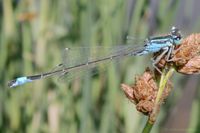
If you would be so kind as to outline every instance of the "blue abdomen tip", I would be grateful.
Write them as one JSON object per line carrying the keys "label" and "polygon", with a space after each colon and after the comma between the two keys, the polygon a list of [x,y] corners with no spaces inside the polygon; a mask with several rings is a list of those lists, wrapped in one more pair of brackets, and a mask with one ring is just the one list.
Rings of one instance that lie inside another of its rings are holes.
{"label": "blue abdomen tip", "polygon": [[16,78],[16,79],[9,82],[8,85],[10,87],[15,87],[21,85],[22,85],[28,82],[32,82],[32,80],[27,78],[28,77],[18,77],[20,78]]}

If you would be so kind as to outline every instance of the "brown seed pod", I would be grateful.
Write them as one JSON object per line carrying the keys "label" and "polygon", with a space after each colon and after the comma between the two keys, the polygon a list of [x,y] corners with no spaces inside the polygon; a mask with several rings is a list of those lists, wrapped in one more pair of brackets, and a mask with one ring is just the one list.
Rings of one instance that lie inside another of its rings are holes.
{"label": "brown seed pod", "polygon": [[150,112],[152,112],[154,106],[154,102],[146,100],[141,100],[136,106],[136,108],[137,110],[145,115],[149,115]]}
{"label": "brown seed pod", "polygon": [[196,56],[191,59],[185,64],[181,67],[178,67],[177,71],[184,74],[200,74],[200,56]]}
{"label": "brown seed pod", "polygon": [[185,65],[188,61],[196,56],[198,56],[198,55],[200,51],[200,34],[192,34],[184,39],[183,40],[180,46],[174,51],[174,55],[172,59],[176,66],[181,66]]}
{"label": "brown seed pod", "polygon": [[197,34],[192,34],[184,39],[182,42],[182,43],[177,50],[174,51],[174,55],[172,59],[172,61],[174,65],[175,66],[177,71],[184,74],[199,74],[200,70],[200,55],[199,57],[200,49],[200,34],[195,33]]}
{"label": "brown seed pod", "polygon": [[[125,85],[127,84],[122,84],[121,86],[124,92],[128,99],[136,105],[136,109],[140,112],[141,112],[146,115],[150,115],[154,107],[154,105],[158,90],[158,86],[155,80],[155,76],[154,76],[152,71],[151,71],[147,68],[143,75],[140,75],[142,76],[136,78],[136,81],[134,85],[133,86]],[[162,97],[162,102],[168,96],[170,91],[172,87],[171,83],[169,81],[166,87]]]}

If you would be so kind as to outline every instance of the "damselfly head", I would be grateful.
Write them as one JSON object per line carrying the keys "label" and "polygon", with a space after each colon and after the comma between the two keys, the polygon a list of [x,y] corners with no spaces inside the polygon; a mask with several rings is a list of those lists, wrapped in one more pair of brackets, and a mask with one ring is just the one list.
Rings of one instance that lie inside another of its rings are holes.
{"label": "damselfly head", "polygon": [[181,38],[182,40],[182,36],[181,32],[177,27],[173,26],[171,29],[171,35],[173,39],[176,44],[180,44]]}

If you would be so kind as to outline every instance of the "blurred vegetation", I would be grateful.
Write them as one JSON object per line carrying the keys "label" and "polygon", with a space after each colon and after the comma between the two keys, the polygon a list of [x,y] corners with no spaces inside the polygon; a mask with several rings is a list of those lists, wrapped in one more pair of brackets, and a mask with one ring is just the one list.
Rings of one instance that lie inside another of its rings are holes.
{"label": "blurred vegetation", "polygon": [[[183,30],[185,35],[194,31],[198,32],[200,28],[198,0],[185,1],[175,0],[125,0],[56,0],[1,0],[0,5],[0,90],[0,132],[8,133],[13,132],[19,133],[23,132],[32,133],[42,132],[61,133],[74,133],[79,132],[92,133],[97,132],[106,133],[119,132],[134,133],[141,132],[147,118],[137,112],[133,105],[125,97],[120,88],[120,82],[133,83],[134,76],[142,73],[147,66],[150,66],[150,59],[148,56],[142,57],[130,58],[119,65],[116,62],[109,66],[93,78],[89,74],[85,74],[83,81],[78,81],[70,83],[58,82],[56,77],[45,79],[24,85],[20,87],[10,89],[6,86],[8,81],[19,76],[35,74],[52,70],[53,67],[62,61],[62,50],[66,47],[70,47],[101,44],[105,46],[110,45],[125,44],[126,36],[129,35],[140,38],[145,38],[149,35],[169,32],[170,28],[174,25]],[[153,132],[168,132],[175,131],[198,132],[200,128],[199,111],[200,106],[199,98],[198,85],[199,77],[188,77],[177,74],[173,80],[174,86],[174,90],[162,110],[159,118]],[[188,94],[190,97],[186,103],[181,103],[182,99],[187,99]],[[173,116],[172,113],[179,114],[179,117]],[[190,91],[184,91],[190,89]],[[170,122],[175,124],[169,124]]]}

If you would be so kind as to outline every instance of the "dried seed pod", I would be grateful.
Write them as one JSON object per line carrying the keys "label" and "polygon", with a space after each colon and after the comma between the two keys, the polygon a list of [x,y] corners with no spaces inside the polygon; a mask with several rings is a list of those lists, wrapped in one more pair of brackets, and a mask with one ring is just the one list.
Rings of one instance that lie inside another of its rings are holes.
{"label": "dried seed pod", "polygon": [[200,56],[195,56],[195,57],[191,59],[185,64],[181,67],[179,67],[178,66],[177,71],[184,74],[200,74]]}
{"label": "dried seed pod", "polygon": [[[154,107],[155,100],[158,92],[158,86],[155,80],[155,78],[153,74],[153,72],[148,69],[147,68],[143,75],[140,75],[142,76],[136,78],[136,81],[134,85],[133,86],[129,86],[125,84],[122,84],[121,86],[125,94],[129,100],[135,104],[138,111],[141,112],[146,115],[150,115]],[[168,81],[166,88],[165,86],[165,90],[163,93],[161,102],[162,101],[168,96],[170,91],[172,87],[171,83],[169,82]]]}
{"label": "dried seed pod", "polygon": [[174,66],[175,66],[177,71],[184,74],[199,74],[200,70],[200,55],[199,57],[200,50],[200,34],[192,34],[184,39],[178,49],[174,51],[174,55],[172,59],[173,64],[174,62]]}
{"label": "dried seed pod", "polygon": [[137,104],[136,101],[135,96],[134,98],[133,88],[130,86],[125,84],[121,84],[121,88],[122,88],[126,96],[129,100],[135,104]]}
{"label": "dried seed pod", "polygon": [[148,69],[147,69],[142,76],[136,78],[136,82],[134,86],[133,87],[133,91],[135,98],[137,101],[146,100],[153,101],[155,99],[157,90],[158,90],[158,87],[154,79],[154,76],[152,72]]}
{"label": "dried seed pod", "polygon": [[172,59],[172,60],[175,64],[175,66],[181,66],[185,65],[188,61],[196,56],[198,56],[198,55],[200,51],[200,34],[193,34],[189,36],[184,39],[183,40],[181,44],[177,49],[177,50],[174,51],[174,55]]}
{"label": "dried seed pod", "polygon": [[136,106],[136,109],[140,112],[141,112],[145,115],[149,115],[150,112],[152,112],[154,106],[154,102],[145,100],[141,100]]}

